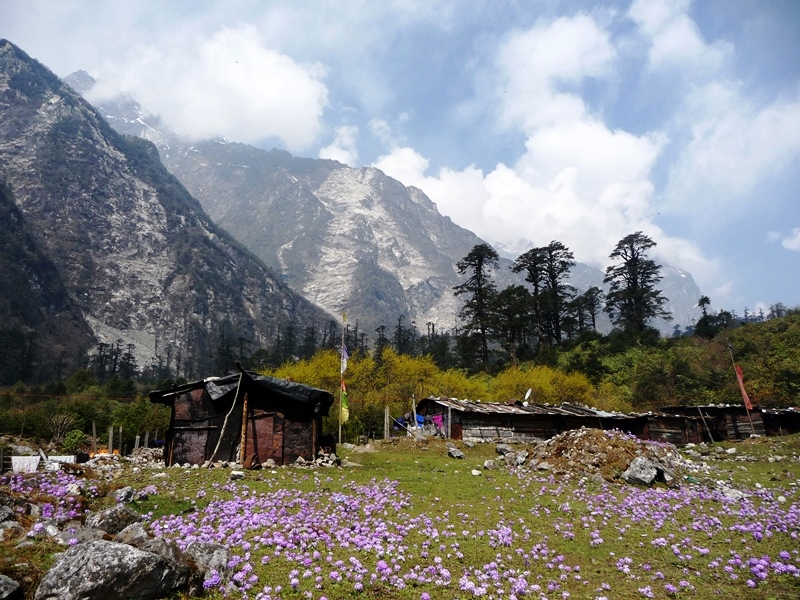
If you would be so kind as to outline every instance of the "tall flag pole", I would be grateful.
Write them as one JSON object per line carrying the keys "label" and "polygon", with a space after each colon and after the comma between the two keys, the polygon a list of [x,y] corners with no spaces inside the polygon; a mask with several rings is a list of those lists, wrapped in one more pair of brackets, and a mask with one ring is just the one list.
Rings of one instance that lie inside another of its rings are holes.
{"label": "tall flag pole", "polygon": [[342,444],[342,424],[349,420],[349,405],[347,395],[347,391],[344,376],[347,366],[347,361],[349,357],[345,343],[346,313],[342,314],[342,335],[341,350],[340,373],[340,399],[339,422],[339,444]]}
{"label": "tall flag pole", "polygon": [[743,372],[740,366],[735,364],[732,351],[732,347],[729,343],[728,346],[733,366],[746,410],[751,426],[751,432],[755,435],[755,431],[750,413],[753,407],[748,395],[745,389],[743,381]]}

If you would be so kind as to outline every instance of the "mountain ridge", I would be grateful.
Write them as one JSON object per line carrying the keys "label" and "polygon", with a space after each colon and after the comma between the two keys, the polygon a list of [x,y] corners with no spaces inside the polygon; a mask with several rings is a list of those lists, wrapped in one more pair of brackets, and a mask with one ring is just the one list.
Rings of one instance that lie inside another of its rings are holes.
{"label": "mountain ridge", "polygon": [[[226,140],[184,141],[160,119],[127,95],[98,102],[98,108],[118,131],[155,141],[164,164],[200,200],[207,213],[268,264],[281,273],[291,287],[331,313],[360,315],[369,329],[395,321],[401,315],[420,324],[430,322],[441,328],[454,328],[459,306],[451,290],[461,282],[454,265],[483,240],[439,213],[434,203],[419,189],[405,185],[370,167],[351,167],[331,160],[294,157],[284,150],[265,150]],[[691,276],[679,276],[680,270],[664,267],[662,284],[676,318],[672,324],[659,319],[655,324],[664,335],[672,334],[674,323],[688,325],[700,316],[695,301],[701,295]],[[569,281],[581,291],[593,285],[602,288],[603,271],[578,262]],[[500,247],[501,266],[496,275],[499,289],[511,284],[526,285],[522,277],[508,272],[514,256]],[[608,332],[612,325],[605,314],[601,314],[598,327]],[[351,235],[357,243],[327,241],[342,235]],[[394,235],[380,226],[392,221]],[[519,240],[518,247],[531,246],[530,242]],[[358,265],[346,266],[357,255]]]}
{"label": "mountain ridge", "polygon": [[[133,347],[141,368],[165,362],[185,376],[205,376],[214,365],[217,344],[226,336],[246,339],[256,348],[265,346],[281,328],[291,324],[302,328],[331,317],[293,291],[254,255],[208,217],[199,203],[162,164],[157,149],[151,142],[118,134],[90,104],[42,65],[5,39],[0,42],[0,175],[32,236],[57,270],[79,312],[91,330],[92,343],[114,343],[117,339]],[[3,321],[13,323],[10,314]]]}

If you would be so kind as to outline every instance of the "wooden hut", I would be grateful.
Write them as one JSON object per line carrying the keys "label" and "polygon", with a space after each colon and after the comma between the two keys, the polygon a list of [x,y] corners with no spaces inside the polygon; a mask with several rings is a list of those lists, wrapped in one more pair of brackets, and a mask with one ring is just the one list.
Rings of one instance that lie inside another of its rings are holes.
{"label": "wooden hut", "polygon": [[241,462],[246,468],[253,468],[271,459],[278,465],[295,462],[299,456],[313,461],[322,445],[322,417],[327,416],[334,399],[330,392],[288,381],[264,376],[242,370],[240,373],[188,383],[169,390],[153,391],[149,395],[151,401],[169,406],[172,410],[169,428],[165,439],[164,454],[167,467],[176,464],[203,464],[209,461]]}
{"label": "wooden hut", "polygon": [[667,414],[691,416],[699,416],[703,419],[704,425],[710,432],[714,441],[735,441],[749,438],[752,434],[761,435],[766,435],[761,407],[755,407],[749,411],[741,404],[727,405],[719,405],[689,406],[674,406],[662,407],[660,411]]}
{"label": "wooden hut", "polygon": [[506,403],[480,402],[447,398],[429,397],[419,402],[416,408],[417,414],[441,424],[442,434],[453,439],[466,439],[511,442],[531,442],[550,438],[564,431],[586,427],[602,429],[619,429],[639,436],[644,430],[647,419],[643,417],[622,415],[569,404],[554,405],[528,404],[517,401]]}

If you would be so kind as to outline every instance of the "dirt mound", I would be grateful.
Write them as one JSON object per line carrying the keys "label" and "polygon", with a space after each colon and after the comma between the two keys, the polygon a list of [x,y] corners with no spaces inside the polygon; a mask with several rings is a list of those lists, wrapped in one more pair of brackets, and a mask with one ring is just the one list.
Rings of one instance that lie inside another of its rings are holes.
{"label": "dirt mound", "polygon": [[635,457],[642,456],[672,470],[676,469],[679,465],[681,458],[675,446],[670,444],[640,440],[632,435],[615,430],[604,430],[583,428],[562,433],[538,445],[532,456],[538,461],[546,461],[554,470],[572,472],[583,472],[591,474],[599,474],[605,481],[615,481],[627,469]]}

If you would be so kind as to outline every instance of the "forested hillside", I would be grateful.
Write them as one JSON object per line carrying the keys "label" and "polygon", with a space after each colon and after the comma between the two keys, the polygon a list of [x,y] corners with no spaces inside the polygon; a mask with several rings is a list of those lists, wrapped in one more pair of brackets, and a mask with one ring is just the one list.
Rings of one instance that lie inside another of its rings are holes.
{"label": "forested hillside", "polygon": [[[496,372],[471,374],[460,368],[438,366],[436,356],[411,349],[398,351],[388,338],[380,353],[352,350],[345,375],[350,403],[350,421],[344,426],[348,440],[357,435],[378,435],[382,433],[384,407],[388,405],[394,415],[410,411],[412,400],[433,395],[498,403],[521,398],[531,389],[531,401],[538,403],[577,403],[612,411],[642,412],[668,405],[740,404],[742,400],[733,369],[732,358],[743,369],[746,388],[754,404],[763,407],[787,407],[800,405],[800,310],[792,309],[786,315],[755,323],[731,322],[710,339],[696,334],[636,344],[618,333],[607,336],[592,333],[561,348],[542,353],[537,359],[508,366]],[[0,432],[31,436],[60,445],[72,430],[71,440],[90,433],[93,419],[102,433],[110,426],[123,425],[123,442],[131,448],[136,434],[165,428],[165,415],[143,398],[149,389],[174,385],[174,380],[136,382],[114,375],[101,385],[89,370],[80,370],[64,381],[34,388],[19,384],[0,393]],[[260,371],[329,390],[339,396],[340,353],[331,348],[320,350],[310,359],[287,361],[283,366]],[[334,429],[339,417],[335,407],[327,426]]]}

